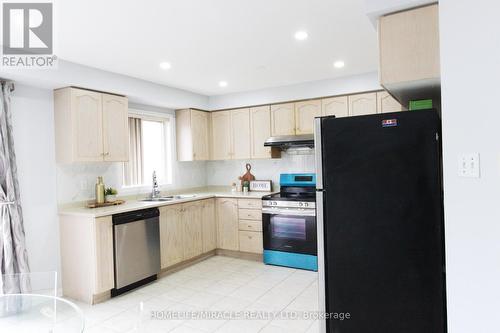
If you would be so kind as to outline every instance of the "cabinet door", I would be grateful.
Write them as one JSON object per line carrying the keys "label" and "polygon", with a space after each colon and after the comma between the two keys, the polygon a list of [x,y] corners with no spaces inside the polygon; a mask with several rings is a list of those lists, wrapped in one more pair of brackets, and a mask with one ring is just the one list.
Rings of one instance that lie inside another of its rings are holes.
{"label": "cabinet door", "polygon": [[202,203],[198,201],[188,203],[184,204],[182,210],[182,216],[183,234],[182,236],[184,245],[183,248],[183,254],[184,260],[188,260],[201,254],[203,246],[202,241]]}
{"label": "cabinet door", "polygon": [[212,134],[212,160],[225,160],[231,158],[231,118],[230,111],[220,111],[216,112],[213,112],[211,116]]}
{"label": "cabinet door", "polygon": [[191,128],[192,142],[193,160],[209,160],[209,145],[208,128],[209,116],[208,112],[201,111],[195,110],[191,110]]}
{"label": "cabinet door", "polygon": [[322,99],[322,116],[330,116],[334,115],[336,117],[347,117],[348,115],[349,106],[348,100],[348,96],[341,96],[337,97],[334,97]]}
{"label": "cabinet door", "polygon": [[176,137],[176,145],[177,157],[178,161],[193,161],[194,157],[193,145],[191,111],[190,109],[185,109],[181,110],[176,110],[175,115]]}
{"label": "cabinet door", "polygon": [[250,158],[250,114],[249,109],[240,109],[236,110],[231,110],[231,134],[232,138],[231,157],[233,159],[246,159]]}
{"label": "cabinet door", "polygon": [[314,131],[314,118],[321,116],[321,100],[311,100],[309,101],[304,101],[295,103],[295,110],[296,130],[296,134],[312,134]]}
{"label": "cabinet door", "polygon": [[425,6],[380,17],[379,24],[380,78],[381,84],[385,86],[398,83],[440,78],[439,8],[435,5]]}
{"label": "cabinet door", "polygon": [[271,132],[272,136],[287,135],[295,135],[295,103],[287,103],[285,104],[279,104],[271,106]]}
{"label": "cabinet door", "polygon": [[103,161],[103,134],[102,119],[102,94],[80,89],[71,89],[71,96],[72,123],[73,131],[73,159],[75,162],[82,161]]}
{"label": "cabinet door", "polygon": [[250,118],[251,140],[251,159],[260,158],[271,158],[271,147],[264,147],[264,143],[271,135],[271,125],[270,106],[262,106],[260,107],[256,107],[250,108]]}
{"label": "cabinet door", "polygon": [[163,269],[183,261],[183,255],[184,251],[183,244],[183,236],[184,230],[182,218],[182,205],[171,205],[171,206],[160,207],[160,235],[161,257],[161,268]]}
{"label": "cabinet door", "polygon": [[95,224],[94,230],[95,244],[95,263],[96,271],[95,279],[94,294],[98,294],[114,288],[114,278],[113,233],[112,216],[105,216],[107,217],[96,218],[94,222]]}
{"label": "cabinet door", "polygon": [[128,161],[129,149],[128,109],[128,98],[114,95],[102,94],[103,110],[103,136],[104,158],[105,161]]}
{"label": "cabinet door", "polygon": [[384,92],[377,92],[377,112],[379,113],[383,113],[394,112],[403,111],[402,105],[387,92],[383,91]]}
{"label": "cabinet door", "polygon": [[376,93],[367,93],[363,94],[349,95],[349,110],[350,116],[354,116],[363,115],[373,114],[377,113],[377,104]]}
{"label": "cabinet door", "polygon": [[217,245],[217,231],[215,217],[215,201],[216,200],[212,199],[202,201],[202,234],[203,252],[205,253],[216,249]]}
{"label": "cabinet door", "polygon": [[218,248],[223,249],[237,251],[239,250],[238,217],[238,212],[237,199],[221,198],[216,200],[216,211],[218,235],[217,239],[218,243]]}

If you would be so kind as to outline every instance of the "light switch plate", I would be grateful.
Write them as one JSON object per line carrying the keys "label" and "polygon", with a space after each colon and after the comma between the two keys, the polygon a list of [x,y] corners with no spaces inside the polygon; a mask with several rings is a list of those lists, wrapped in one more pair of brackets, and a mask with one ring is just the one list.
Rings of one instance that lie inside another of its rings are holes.
{"label": "light switch plate", "polygon": [[458,173],[460,177],[469,178],[480,178],[480,162],[479,153],[469,153],[467,154],[463,154],[459,156],[458,163]]}

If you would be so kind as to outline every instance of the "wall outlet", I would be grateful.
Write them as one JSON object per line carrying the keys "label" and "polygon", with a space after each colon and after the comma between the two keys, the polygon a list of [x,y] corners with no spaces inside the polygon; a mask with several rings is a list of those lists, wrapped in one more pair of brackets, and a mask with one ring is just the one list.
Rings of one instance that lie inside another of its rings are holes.
{"label": "wall outlet", "polygon": [[458,163],[458,173],[460,177],[471,178],[480,178],[480,164],[479,153],[471,153],[469,154],[463,154],[459,156]]}

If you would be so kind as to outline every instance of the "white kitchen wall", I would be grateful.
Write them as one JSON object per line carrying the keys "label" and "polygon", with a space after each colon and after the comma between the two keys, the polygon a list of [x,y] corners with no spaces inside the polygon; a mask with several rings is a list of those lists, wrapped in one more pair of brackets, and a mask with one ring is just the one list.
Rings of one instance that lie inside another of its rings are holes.
{"label": "white kitchen wall", "polygon": [[56,188],[56,171],[54,137],[53,112],[52,91],[17,84],[12,99],[12,115],[14,139],[18,172],[27,248],[30,267],[33,272],[59,271],[59,233],[57,211]]}
{"label": "white kitchen wall", "polygon": [[211,161],[207,162],[207,185],[214,186],[228,186],[234,182],[238,182],[238,176],[242,176],[246,171],[245,167],[246,163],[250,163],[252,167],[251,172],[258,180],[272,180],[274,186],[279,185],[279,177],[280,173],[290,173],[315,172],[315,165],[314,156],[311,151],[309,154],[301,155],[283,153],[281,159],[271,159],[239,160],[217,161]]}
{"label": "white kitchen wall", "polygon": [[[500,3],[496,1],[440,0],[441,75],[444,164],[444,194],[445,216],[448,327],[449,333],[500,332],[500,322],[498,318],[500,306],[500,120],[500,107],[496,99],[499,93],[500,63],[499,22]],[[458,159],[461,153],[480,153],[481,178],[462,178],[458,176]]]}
{"label": "white kitchen wall", "polygon": [[212,96],[209,97],[209,109],[213,110],[256,105],[272,103],[276,103],[293,100],[314,98],[328,96],[354,93],[381,89],[377,72],[363,74],[332,79],[315,81],[285,86],[276,87],[246,92]]}

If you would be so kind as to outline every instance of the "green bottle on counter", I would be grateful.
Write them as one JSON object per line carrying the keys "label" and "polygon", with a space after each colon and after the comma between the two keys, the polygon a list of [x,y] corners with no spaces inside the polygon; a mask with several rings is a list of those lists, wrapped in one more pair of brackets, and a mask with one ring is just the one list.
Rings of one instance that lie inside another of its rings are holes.
{"label": "green bottle on counter", "polygon": [[99,204],[103,204],[105,201],[105,186],[103,182],[103,178],[104,177],[100,176],[98,177],[97,178],[97,182],[95,186],[95,191],[96,203]]}

